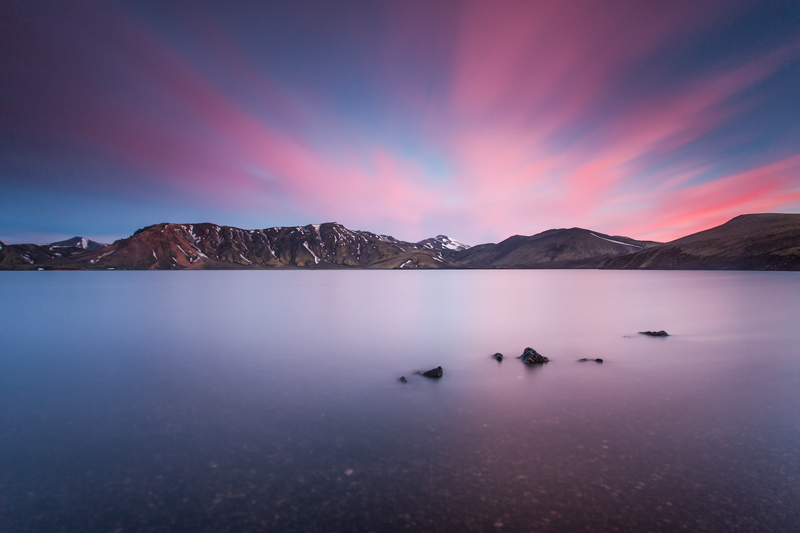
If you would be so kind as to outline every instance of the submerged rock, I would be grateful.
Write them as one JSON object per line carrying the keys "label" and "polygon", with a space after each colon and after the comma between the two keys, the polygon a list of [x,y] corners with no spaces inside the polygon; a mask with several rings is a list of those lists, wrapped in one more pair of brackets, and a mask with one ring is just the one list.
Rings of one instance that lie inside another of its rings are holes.
{"label": "submerged rock", "polygon": [[544,363],[549,362],[548,358],[543,356],[530,347],[526,347],[522,355],[518,357],[522,359],[525,364],[540,364]]}
{"label": "submerged rock", "polygon": [[[437,367],[437,368],[421,373],[422,376],[432,378],[441,378],[443,375],[443,370],[441,366]],[[419,371],[418,374],[420,374]]]}
{"label": "submerged rock", "polygon": [[579,362],[584,362],[593,361],[597,363],[603,363],[603,359],[599,358],[595,359],[584,358],[582,358],[577,361]]}
{"label": "submerged rock", "polygon": [[399,381],[403,383],[407,383],[407,380],[405,376],[401,376],[398,381]]}
{"label": "submerged rock", "polygon": [[638,332],[641,334],[654,337],[664,337],[669,336],[667,332],[663,330],[659,330],[661,331],[650,331]]}
{"label": "submerged rock", "polygon": [[504,357],[502,353],[495,353],[492,357],[498,361],[498,362],[502,362],[503,358]]}

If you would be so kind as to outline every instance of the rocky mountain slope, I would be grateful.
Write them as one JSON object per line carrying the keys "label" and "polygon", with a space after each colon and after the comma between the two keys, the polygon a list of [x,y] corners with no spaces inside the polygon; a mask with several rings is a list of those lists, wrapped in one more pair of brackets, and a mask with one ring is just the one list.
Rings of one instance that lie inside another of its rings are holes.
{"label": "rocky mountain slope", "polygon": [[800,214],[751,214],[739,216],[720,226],[684,237],[657,247],[610,259],[601,266],[606,269],[667,269],[690,270],[800,270]]}
{"label": "rocky mountain slope", "polygon": [[579,228],[553,229],[531,236],[513,236],[497,244],[483,244],[456,253],[451,260],[460,267],[485,268],[597,268],[609,258],[645,249],[660,244],[652,241],[639,241],[627,237],[611,236]]}
{"label": "rocky mountain slope", "polygon": [[[300,227],[279,227],[260,230],[246,230],[207,223],[197,224],[170,224],[164,223],[143,228],[130,237],[97,250],[87,250],[70,256],[71,262],[78,267],[92,269],[228,269],[273,268],[440,268],[454,267],[438,251],[370,232],[350,230],[337,223],[330,223]],[[49,266],[45,258],[38,262],[34,257],[32,266]]]}

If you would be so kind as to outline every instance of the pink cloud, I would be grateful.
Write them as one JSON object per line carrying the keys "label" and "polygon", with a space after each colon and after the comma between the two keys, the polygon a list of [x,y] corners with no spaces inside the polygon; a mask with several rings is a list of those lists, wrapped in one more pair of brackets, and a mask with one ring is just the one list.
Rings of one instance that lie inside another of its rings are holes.
{"label": "pink cloud", "polygon": [[[387,136],[374,135],[370,124],[339,109],[326,87],[304,86],[290,93],[250,60],[227,29],[208,16],[194,17],[187,26],[205,39],[216,69],[204,69],[197,58],[179,50],[133,15],[120,33],[103,37],[119,49],[133,52],[124,58],[126,75],[142,102],[124,103],[100,97],[91,116],[65,112],[77,135],[98,153],[151,180],[153,196],[171,194],[220,209],[263,211],[319,222],[333,220],[415,239],[444,231],[471,243],[559,227],[584,226],[609,233],[663,239],[751,210],[798,208],[795,154],[747,173],[735,172],[703,184],[719,167],[714,154],[675,157],[676,153],[724,126],[750,104],[736,98],[797,56],[797,43],[654,89],[627,90],[620,81],[677,38],[698,33],[714,20],[715,5],[698,10],[692,3],[632,4],[620,12],[607,3],[521,2],[468,2],[430,11],[430,17],[420,17],[419,10],[399,5],[387,15],[385,40],[359,58],[376,79],[362,80],[381,90],[381,119],[390,131]],[[413,150],[393,142],[395,131],[412,132],[413,141],[446,162],[449,170],[445,180]],[[225,84],[208,72],[225,72]],[[624,103],[615,92],[630,96]],[[224,90],[235,84],[236,95]]]}
{"label": "pink cloud", "polygon": [[[713,168],[712,160],[670,160],[675,151],[718,129],[743,109],[741,103],[732,103],[730,99],[772,74],[796,52],[794,44],[741,65],[734,64],[662,93],[640,95],[638,99],[599,124],[589,125],[568,145],[560,149],[548,142],[559,129],[586,114],[609,89],[617,74],[629,62],[668,42],[681,21],[682,8],[660,16],[644,33],[610,18],[614,14],[589,11],[586,17],[563,13],[564,5],[527,4],[517,13],[502,12],[479,4],[465,16],[452,92],[454,122],[461,126],[445,132],[459,174],[451,186],[463,203],[461,211],[451,215],[464,220],[475,233],[488,230],[496,236],[539,231],[552,227],[582,225],[614,233],[632,232],[643,217],[665,220],[663,229],[647,228],[650,237],[661,238],[675,234],[664,211],[683,207],[649,199],[637,189],[654,190],[695,180]],[[789,205],[780,188],[762,187],[730,199],[735,209]],[[710,211],[695,202],[699,226]],[[655,210],[651,213],[642,209],[643,204]]]}
{"label": "pink cloud", "polygon": [[[87,120],[80,124],[80,137],[105,155],[194,201],[202,201],[215,206],[235,206],[250,210],[265,209],[280,213],[302,213],[312,221],[334,220],[343,217],[349,222],[369,227],[378,220],[399,230],[419,223],[424,212],[436,209],[436,191],[428,187],[424,170],[413,162],[378,144],[356,139],[351,153],[337,153],[311,142],[301,134],[280,130],[227,95],[186,58],[143,27],[137,27],[136,31],[119,37],[139,52],[134,66],[144,77],[158,85],[170,107],[162,117],[149,109],[108,105],[108,120]],[[295,100],[273,87],[257,72],[249,67],[232,46],[223,48],[237,75],[249,88],[266,94],[276,107],[294,109],[293,118],[306,120],[307,116]],[[336,125],[316,122],[315,126],[335,131]]]}
{"label": "pink cloud", "polygon": [[718,225],[740,214],[777,211],[788,208],[800,202],[800,154],[747,171],[727,176],[705,183],[688,187],[677,187],[670,191],[662,191],[647,200],[648,208],[639,212],[637,221],[630,224],[627,228],[635,234],[660,240],[671,240]]}

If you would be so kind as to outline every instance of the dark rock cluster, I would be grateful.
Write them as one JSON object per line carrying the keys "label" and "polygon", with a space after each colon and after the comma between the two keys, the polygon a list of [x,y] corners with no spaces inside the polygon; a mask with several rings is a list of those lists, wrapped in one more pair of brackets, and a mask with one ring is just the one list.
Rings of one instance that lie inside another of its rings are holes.
{"label": "dark rock cluster", "polygon": [[498,361],[498,362],[502,362],[503,358],[504,357],[502,353],[495,353],[492,357]]}
{"label": "dark rock cluster", "polygon": [[[442,378],[443,374],[443,367],[439,366],[435,368],[424,372],[418,371],[414,372],[414,374],[423,376],[424,377],[437,379]],[[402,376],[397,380],[402,383],[408,383],[406,376]]]}
{"label": "dark rock cluster", "polygon": [[415,373],[425,377],[432,378],[441,378],[443,375],[443,370],[441,366],[437,366],[439,367],[432,369],[425,372],[417,372]]}
{"label": "dark rock cluster", "polygon": [[526,364],[530,365],[535,364],[540,364],[544,363],[549,362],[548,358],[543,356],[530,347],[527,347],[519,358]]}
{"label": "dark rock cluster", "polygon": [[597,363],[603,363],[603,359],[601,358],[594,359],[586,358],[582,358],[577,361],[579,362],[584,362],[593,361]]}
{"label": "dark rock cluster", "polygon": [[669,336],[667,332],[663,330],[659,330],[661,331],[650,331],[638,332],[641,334],[653,337],[664,337]]}

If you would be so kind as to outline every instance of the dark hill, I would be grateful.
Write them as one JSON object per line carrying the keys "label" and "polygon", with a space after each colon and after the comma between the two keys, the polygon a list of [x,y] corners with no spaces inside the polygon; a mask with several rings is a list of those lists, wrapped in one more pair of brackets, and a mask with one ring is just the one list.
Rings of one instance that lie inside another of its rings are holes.
{"label": "dark hill", "polygon": [[61,269],[65,268],[70,269],[80,268],[69,257],[77,248],[58,248],[54,251],[50,251],[47,246],[41,246],[33,244],[20,244],[8,245],[0,242],[0,270],[35,270],[44,266],[48,268]]}
{"label": "dark hill", "polygon": [[456,253],[452,259],[455,264],[462,267],[484,268],[488,267],[511,268],[598,268],[603,262],[612,257],[637,251],[659,244],[651,241],[639,241],[626,237],[608,235],[579,228],[570,229],[553,229],[531,236],[513,236],[497,244],[486,244],[473,247]]}
{"label": "dark hill", "polygon": [[28,268],[32,265],[32,261],[29,259],[24,259],[18,251],[12,245],[7,245],[0,240],[0,269],[23,269]]}
{"label": "dark hill", "polygon": [[601,266],[605,269],[746,270],[800,270],[800,214],[752,214],[739,216],[720,226],[684,237],[650,249],[610,259]]}

